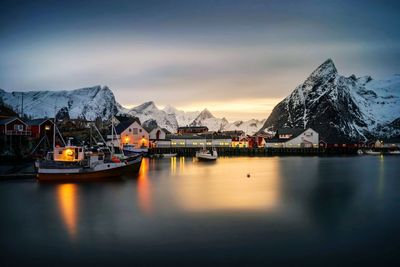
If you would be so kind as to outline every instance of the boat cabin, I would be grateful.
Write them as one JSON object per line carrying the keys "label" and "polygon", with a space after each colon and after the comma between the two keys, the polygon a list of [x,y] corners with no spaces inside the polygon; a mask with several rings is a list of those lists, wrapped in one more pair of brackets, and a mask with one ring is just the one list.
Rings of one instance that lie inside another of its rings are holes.
{"label": "boat cabin", "polygon": [[83,160],[84,160],[85,156],[84,151],[82,147],[74,146],[68,146],[64,147],[55,147],[54,149],[53,158],[54,156],[54,161],[71,162],[79,162]]}

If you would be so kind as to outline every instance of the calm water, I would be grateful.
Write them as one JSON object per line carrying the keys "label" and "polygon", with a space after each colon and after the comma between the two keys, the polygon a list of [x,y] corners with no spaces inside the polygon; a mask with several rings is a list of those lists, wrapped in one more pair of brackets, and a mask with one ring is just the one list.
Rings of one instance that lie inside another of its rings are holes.
{"label": "calm water", "polygon": [[227,265],[278,265],[292,264],[348,265],[369,264],[378,266],[399,264],[400,196],[400,156],[382,157],[365,156],[361,157],[319,158],[315,157],[221,158],[215,163],[194,162],[192,158],[178,158],[144,161],[138,178],[109,182],[66,184],[41,184],[31,181],[0,182],[0,249],[2,266],[22,264],[53,264],[69,266],[96,264],[113,264],[134,266],[147,265]]}

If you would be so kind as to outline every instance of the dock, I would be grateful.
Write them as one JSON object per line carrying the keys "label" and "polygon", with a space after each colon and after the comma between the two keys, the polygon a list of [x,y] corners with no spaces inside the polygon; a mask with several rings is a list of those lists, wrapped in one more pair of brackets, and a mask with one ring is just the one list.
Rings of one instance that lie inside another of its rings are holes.
{"label": "dock", "polygon": [[[218,155],[223,156],[318,156],[341,155],[356,155],[359,148],[355,147],[342,147],[320,148],[252,148],[245,148],[223,147],[217,147]],[[167,147],[163,148],[149,148],[149,156],[156,154],[164,154],[177,153],[178,156],[194,156],[196,152],[200,149],[196,147]]]}

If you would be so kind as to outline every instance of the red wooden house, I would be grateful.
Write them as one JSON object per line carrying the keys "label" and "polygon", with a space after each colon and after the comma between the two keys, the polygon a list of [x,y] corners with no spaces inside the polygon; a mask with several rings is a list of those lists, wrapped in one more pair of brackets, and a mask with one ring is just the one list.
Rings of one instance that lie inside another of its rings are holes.
{"label": "red wooden house", "polygon": [[28,121],[28,128],[32,133],[32,137],[34,138],[38,138],[43,137],[46,133],[48,136],[52,135],[54,125],[52,120],[47,118],[43,118],[39,119],[35,119],[30,121]]}
{"label": "red wooden house", "polygon": [[18,117],[11,117],[13,118],[9,118],[1,120],[0,121],[0,135],[13,136],[28,136],[32,135],[28,128],[28,125]]}

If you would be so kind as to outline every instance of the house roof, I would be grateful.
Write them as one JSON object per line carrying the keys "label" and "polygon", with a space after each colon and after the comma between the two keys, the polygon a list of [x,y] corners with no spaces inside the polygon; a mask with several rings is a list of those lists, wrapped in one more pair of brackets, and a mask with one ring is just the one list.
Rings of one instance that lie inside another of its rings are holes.
{"label": "house roof", "polygon": [[[115,117],[121,122],[119,124],[115,126],[115,131],[116,129],[117,134],[120,134],[135,122],[137,122],[140,126],[140,120],[136,117],[118,116]],[[118,117],[122,118],[121,121]]]}
{"label": "house roof", "polygon": [[205,139],[205,137],[203,136],[198,135],[194,135],[186,134],[188,135],[172,134],[168,134],[166,137],[166,139]]}
{"label": "house roof", "polygon": [[244,131],[240,130],[235,130],[231,131],[224,131],[220,134],[226,135],[232,138],[237,138],[243,135],[244,135]]}
{"label": "house roof", "polygon": [[15,120],[19,120],[20,121],[26,125],[26,123],[19,118],[17,117],[11,117],[13,118],[9,118],[1,120],[0,121],[0,125],[6,125]]}
{"label": "house roof", "polygon": [[[272,138],[265,138],[265,142],[268,143],[283,143],[295,138],[308,129],[296,128],[281,128],[277,130],[275,136]],[[291,137],[289,138],[279,138],[279,135],[291,135]]]}
{"label": "house roof", "polygon": [[48,120],[51,120],[48,118],[38,118],[40,119],[36,119],[28,121],[27,124],[31,126],[34,125],[40,125],[42,124]]}
{"label": "house roof", "polygon": [[116,119],[121,123],[128,123],[132,124],[135,120],[136,121],[140,124],[142,123],[140,122],[139,118],[132,116],[115,116]]}
{"label": "house roof", "polygon": [[165,128],[160,128],[167,134],[171,134],[171,132]]}
{"label": "house roof", "polygon": [[206,126],[184,126],[182,127],[178,127],[178,130],[189,129],[206,129],[204,128],[208,129],[208,127]]}
{"label": "house roof", "polygon": [[297,136],[304,132],[307,129],[299,128],[278,128],[276,132],[277,135],[283,135],[292,134],[292,136]]}

